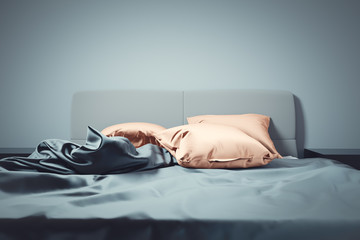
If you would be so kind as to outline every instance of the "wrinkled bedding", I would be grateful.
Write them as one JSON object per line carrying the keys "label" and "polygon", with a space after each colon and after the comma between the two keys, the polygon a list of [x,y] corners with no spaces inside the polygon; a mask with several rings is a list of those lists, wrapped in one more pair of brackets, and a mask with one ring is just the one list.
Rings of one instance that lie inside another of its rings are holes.
{"label": "wrinkled bedding", "polygon": [[[242,169],[190,169],[174,164],[174,160],[167,151],[154,145],[149,144],[137,149],[132,148],[124,138],[115,139],[103,138],[97,131],[90,128],[86,145],[80,146],[72,143],[49,140],[42,142],[29,158],[9,158],[0,160],[0,239],[254,239],[317,239],[332,240],[345,239],[358,240],[360,235],[360,171],[333,160],[317,158],[307,159],[275,159],[267,165],[258,168]],[[98,149],[106,149],[107,155]],[[120,157],[112,156],[115,151]]]}
{"label": "wrinkled bedding", "polygon": [[189,169],[176,165],[169,167],[129,173],[100,175],[96,174],[81,175],[77,174],[64,175],[52,173],[13,171],[0,171],[0,239],[26,239],[31,236],[35,239],[101,239],[108,238],[131,239],[299,239],[357,239],[360,234],[360,176],[359,171],[327,159],[276,159],[266,166],[249,169]]}
{"label": "wrinkled bedding", "polygon": [[79,145],[69,141],[58,139],[43,140],[29,157],[11,157],[0,160],[0,171],[33,171],[63,174],[111,174],[140,171],[163,167],[172,165],[176,162],[168,151],[158,146],[151,144],[145,145],[139,148],[135,148],[133,144],[125,137],[107,137],[91,127],[88,127],[87,137],[85,145]]}

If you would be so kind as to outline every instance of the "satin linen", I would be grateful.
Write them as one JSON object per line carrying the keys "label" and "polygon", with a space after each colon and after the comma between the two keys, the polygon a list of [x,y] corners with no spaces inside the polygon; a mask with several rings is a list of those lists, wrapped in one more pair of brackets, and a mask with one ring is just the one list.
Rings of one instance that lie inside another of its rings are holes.
{"label": "satin linen", "polygon": [[239,115],[201,115],[187,118],[188,124],[205,123],[209,123],[230,126],[234,127],[242,131],[259,142],[268,149],[274,158],[281,158],[281,155],[277,151],[268,132],[268,130],[270,123],[270,117],[265,115],[257,114],[241,114]]}
{"label": "satin linen", "polygon": [[358,240],[360,235],[360,175],[359,171],[327,159],[275,159],[267,165],[259,168],[241,169],[192,169],[175,166],[132,173],[101,175],[65,175],[49,173],[11,171],[0,171],[0,239],[152,239],[156,240],[169,239],[215,239],[298,240],[337,240],[341,239]]}
{"label": "satin linen", "polygon": [[131,122],[127,123],[123,123],[110,126],[102,130],[101,133],[109,137],[118,136],[125,137],[130,140],[131,143],[137,148],[149,143],[159,145],[154,136],[158,132],[165,130],[165,128],[159,125],[151,123],[141,122]]}
{"label": "satin linen", "polygon": [[160,144],[170,152],[176,159],[179,164],[184,167],[199,168],[245,168],[262,166],[270,162],[274,157],[261,143],[236,128],[224,125],[200,123],[196,124],[189,124],[167,129],[154,135]]}
{"label": "satin linen", "polygon": [[174,161],[172,156],[164,149],[158,146],[150,144],[145,145],[139,148],[135,148],[133,144],[126,138],[122,137],[107,137],[89,126],[88,130],[86,144],[82,146],[71,142],[57,139],[52,139],[41,142],[33,153],[28,157],[13,157],[5,158],[0,160],[0,171],[8,170],[9,171],[34,171],[63,174],[98,174],[121,173],[147,170],[172,165]]}

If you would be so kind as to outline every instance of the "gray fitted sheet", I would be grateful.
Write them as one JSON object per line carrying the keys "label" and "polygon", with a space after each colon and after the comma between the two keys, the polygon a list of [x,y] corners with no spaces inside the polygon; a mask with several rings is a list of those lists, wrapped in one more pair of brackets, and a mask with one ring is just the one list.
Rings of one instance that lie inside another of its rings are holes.
{"label": "gray fitted sheet", "polygon": [[23,172],[0,172],[0,239],[14,239],[32,236],[36,239],[62,239],[76,236],[80,239],[97,239],[108,238],[129,239],[307,239],[357,239],[360,234],[360,172],[338,162],[326,159],[312,158],[314,159],[276,159],[266,166],[250,169],[188,169],[177,165],[164,168],[132,173],[104,175],[61,175],[49,173]]}

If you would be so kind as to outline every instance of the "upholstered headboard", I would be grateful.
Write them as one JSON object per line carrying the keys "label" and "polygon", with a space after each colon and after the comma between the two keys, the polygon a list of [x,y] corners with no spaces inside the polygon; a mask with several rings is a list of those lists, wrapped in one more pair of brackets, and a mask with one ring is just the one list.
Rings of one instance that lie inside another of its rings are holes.
{"label": "upholstered headboard", "polygon": [[109,91],[89,91],[79,92],[74,95],[72,103],[71,124],[71,140],[83,144],[86,137],[86,132],[87,126],[91,126],[99,130],[114,124],[126,122],[147,122],[159,124],[167,128],[176,126],[186,124],[186,117],[205,114],[233,114],[256,113],[263,114],[271,117],[269,132],[278,151],[284,156],[286,155],[297,156],[296,138],[295,134],[296,130],[296,123],[294,99],[293,95],[289,91],[271,90],[231,90],[177,91],[115,90]]}

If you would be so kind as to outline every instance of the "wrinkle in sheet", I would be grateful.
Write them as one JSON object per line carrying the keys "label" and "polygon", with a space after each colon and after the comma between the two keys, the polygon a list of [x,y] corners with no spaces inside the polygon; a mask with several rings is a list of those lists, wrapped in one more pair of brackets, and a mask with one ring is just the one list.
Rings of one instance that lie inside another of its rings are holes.
{"label": "wrinkle in sheet", "polygon": [[80,145],[63,140],[55,139],[51,139],[41,142],[33,153],[28,157],[13,157],[5,158],[0,160],[0,171],[18,171],[41,172],[64,174],[114,174],[141,171],[159,168],[174,165],[175,161],[168,151],[158,146],[152,144],[148,144],[136,149],[129,140],[123,137],[115,137],[109,138],[89,126],[85,145]]}

